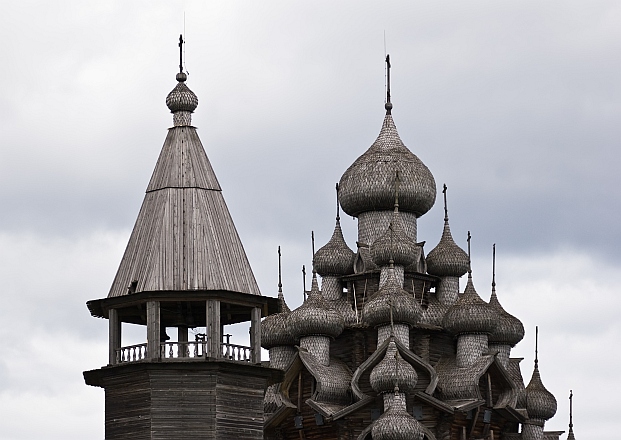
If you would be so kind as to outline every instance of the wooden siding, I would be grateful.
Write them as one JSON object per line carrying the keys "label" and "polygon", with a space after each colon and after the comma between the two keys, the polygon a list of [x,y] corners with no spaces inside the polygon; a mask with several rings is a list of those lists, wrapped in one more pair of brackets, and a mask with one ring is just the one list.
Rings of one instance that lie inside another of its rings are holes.
{"label": "wooden siding", "polygon": [[128,294],[128,286],[135,280],[135,292],[147,291],[220,290],[260,295],[259,289],[214,173],[193,127],[177,127],[170,130],[125,252],[108,297],[114,297]]}

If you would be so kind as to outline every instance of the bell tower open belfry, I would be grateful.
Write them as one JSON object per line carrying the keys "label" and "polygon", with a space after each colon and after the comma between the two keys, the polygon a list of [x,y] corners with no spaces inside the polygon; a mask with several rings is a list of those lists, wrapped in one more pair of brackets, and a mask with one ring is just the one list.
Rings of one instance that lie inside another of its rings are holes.
{"label": "bell tower open belfry", "polygon": [[[268,385],[280,381],[281,371],[261,366],[261,317],[278,311],[278,300],[261,295],[241,242],[223,197],[220,186],[191,120],[191,115],[198,105],[198,99],[186,84],[187,76],[183,69],[182,51],[183,39],[180,35],[180,69],[176,76],[177,84],[166,98],[166,103],[173,115],[174,126],[169,130],[124,254],[107,298],[89,301],[87,305],[93,316],[109,319],[109,353],[108,366],[84,372],[85,383],[105,389],[105,439],[263,439],[264,390]],[[250,322],[250,346],[236,345],[223,335],[223,325]],[[146,343],[122,347],[122,323],[135,324],[146,327]],[[166,328],[176,328],[177,341],[169,340]],[[190,341],[188,329],[205,328]]]}

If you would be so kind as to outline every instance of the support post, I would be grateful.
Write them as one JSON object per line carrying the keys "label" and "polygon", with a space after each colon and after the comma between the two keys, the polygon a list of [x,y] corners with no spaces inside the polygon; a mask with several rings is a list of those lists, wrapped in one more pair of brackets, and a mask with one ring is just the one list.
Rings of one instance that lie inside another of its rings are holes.
{"label": "support post", "polygon": [[220,300],[206,300],[206,323],[207,345],[207,357],[216,358],[222,358],[221,340],[222,338],[221,334],[220,307]]}
{"label": "support post", "polygon": [[121,323],[118,317],[118,311],[115,309],[111,309],[108,311],[109,327],[109,365],[114,365],[118,363],[117,358],[117,352],[121,347]]}
{"label": "support post", "polygon": [[160,305],[159,301],[147,301],[147,359],[152,360],[157,360],[160,356],[160,341],[161,337],[160,326]]}
{"label": "support post", "polygon": [[184,326],[182,328],[181,326],[177,328],[179,345],[178,346],[178,357],[187,357],[189,349],[187,342],[188,342],[188,328]]}
{"label": "support post", "polygon": [[251,310],[250,341],[252,351],[251,358],[252,356],[251,363],[257,364],[261,363],[261,308],[257,307],[253,307]]}

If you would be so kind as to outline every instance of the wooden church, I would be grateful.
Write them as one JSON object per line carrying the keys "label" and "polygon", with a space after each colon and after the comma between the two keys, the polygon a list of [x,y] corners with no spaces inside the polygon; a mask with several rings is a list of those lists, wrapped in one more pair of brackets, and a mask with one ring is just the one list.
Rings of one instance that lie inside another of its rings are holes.
{"label": "wooden church", "polygon": [[[519,358],[511,358],[511,349],[524,337],[523,323],[502,308],[493,282],[490,302],[483,301],[475,289],[469,255],[453,241],[449,225],[446,185],[443,191],[445,221],[436,246],[427,254],[417,236],[417,220],[434,206],[437,195],[435,178],[423,162],[402,143],[393,120],[390,93],[390,62],[387,56],[388,88],[384,117],[378,138],[344,172],[337,187],[337,219],[331,240],[314,253],[312,283],[303,305],[292,311],[287,307],[280,282],[277,299],[261,295],[215,174],[190,118],[199,101],[187,85],[181,62],[176,86],[165,99],[175,124],[169,130],[126,249],[107,298],[87,302],[92,316],[109,319],[109,365],[83,373],[87,384],[105,389],[105,439],[125,439],[424,440],[498,439],[503,440],[559,440],[563,432],[545,430],[545,423],[556,414],[556,398],[544,388],[536,361],[529,384],[525,384]],[[346,244],[340,227],[339,208],[357,219],[358,233],[355,252]],[[126,347],[121,344],[122,322],[145,326],[146,342]],[[249,322],[250,346],[234,345],[224,333],[224,325]],[[170,341],[166,329],[176,328],[177,341]],[[269,350],[269,361],[261,361],[261,347]],[[459,279],[467,274],[463,291]]]}

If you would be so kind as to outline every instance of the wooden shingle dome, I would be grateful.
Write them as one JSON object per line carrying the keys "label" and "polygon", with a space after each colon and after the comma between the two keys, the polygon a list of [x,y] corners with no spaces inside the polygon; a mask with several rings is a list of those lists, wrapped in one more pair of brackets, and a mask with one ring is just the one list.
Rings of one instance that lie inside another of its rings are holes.
{"label": "wooden shingle dome", "polygon": [[557,402],[553,394],[548,391],[542,383],[537,360],[535,360],[535,367],[530,381],[524,391],[526,399],[526,408],[529,418],[537,420],[544,421],[551,419],[556,414],[557,408]]}
{"label": "wooden shingle dome", "polygon": [[413,392],[418,380],[418,376],[414,368],[398,354],[397,348],[394,341],[390,341],[383,360],[376,365],[371,372],[369,380],[372,388],[378,393],[393,392],[396,383],[401,390],[406,393]]}
{"label": "wooden shingle dome", "polygon": [[314,256],[314,263],[317,273],[322,276],[342,276],[354,273],[354,264],[355,254],[347,245],[344,239],[340,223],[340,219],[337,217],[335,228],[331,238],[326,245],[317,250]]}
{"label": "wooden shingle dome", "polygon": [[468,277],[468,281],[464,292],[455,303],[448,310],[443,320],[443,327],[450,333],[454,335],[464,334],[468,333],[473,334],[490,333],[495,329],[496,323],[496,315],[493,310],[477,293],[473,285],[471,272]]}

